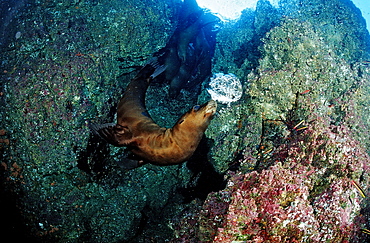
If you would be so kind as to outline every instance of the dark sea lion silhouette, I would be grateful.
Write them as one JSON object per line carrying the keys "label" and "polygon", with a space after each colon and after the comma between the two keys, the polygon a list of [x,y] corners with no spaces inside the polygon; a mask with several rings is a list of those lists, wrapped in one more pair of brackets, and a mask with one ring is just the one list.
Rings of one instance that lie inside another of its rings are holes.
{"label": "dark sea lion silhouette", "polygon": [[153,55],[159,57],[159,62],[167,67],[159,81],[162,81],[163,75],[165,78],[164,82],[169,83],[169,98],[176,98],[182,89],[186,88],[190,90],[192,89],[198,93],[200,85],[199,84],[208,78],[211,74],[211,61],[213,56],[215,45],[215,32],[213,27],[221,20],[214,15],[201,9],[197,4],[195,0],[185,0],[181,9],[179,19],[179,23],[176,29],[164,48],[163,48]]}

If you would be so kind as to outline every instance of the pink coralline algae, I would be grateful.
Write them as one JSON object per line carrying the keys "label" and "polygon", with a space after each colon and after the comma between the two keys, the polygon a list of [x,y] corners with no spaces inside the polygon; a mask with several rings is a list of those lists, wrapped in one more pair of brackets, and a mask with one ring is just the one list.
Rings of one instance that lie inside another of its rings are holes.
{"label": "pink coralline algae", "polygon": [[308,234],[312,235],[314,230],[318,228],[318,224],[314,219],[312,206],[308,202],[310,180],[302,180],[297,171],[292,171],[283,168],[281,163],[259,173],[255,172],[243,175],[234,175],[229,182],[229,190],[231,190],[232,200],[228,207],[228,211],[223,225],[217,229],[217,234],[213,241],[218,242],[223,242],[235,240],[261,242],[271,241],[274,242],[283,242],[289,239],[299,242],[303,234]]}
{"label": "pink coralline algae", "polygon": [[351,181],[358,181],[366,193],[364,186],[368,184],[368,172],[369,157],[359,144],[351,138],[348,129],[344,126],[323,126],[321,121],[312,123],[302,134],[289,134],[286,143],[277,148],[269,160],[273,165],[260,171],[255,171],[248,173],[238,172],[230,175],[227,188],[223,191],[215,193],[209,195],[203,207],[201,214],[199,237],[202,242],[230,242],[234,241],[249,242],[363,242],[366,236],[361,232],[361,228],[367,228],[368,213],[360,211],[364,206],[364,200]]}

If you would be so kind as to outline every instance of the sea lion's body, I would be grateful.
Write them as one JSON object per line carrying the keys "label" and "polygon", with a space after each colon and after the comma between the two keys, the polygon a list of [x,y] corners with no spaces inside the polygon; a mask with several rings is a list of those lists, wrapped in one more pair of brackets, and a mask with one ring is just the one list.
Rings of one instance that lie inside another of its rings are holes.
{"label": "sea lion's body", "polygon": [[92,126],[93,130],[110,143],[116,146],[127,146],[136,155],[140,157],[142,161],[139,165],[143,163],[150,163],[158,165],[170,165],[182,163],[188,159],[193,153],[197,147],[216,110],[216,102],[212,100],[201,106],[195,106],[181,117],[175,125],[171,128],[162,128],[153,121],[149,115],[145,107],[145,93],[152,79],[164,70],[164,68],[152,63],[148,63],[129,84],[124,94],[117,107],[117,124],[97,125]]}

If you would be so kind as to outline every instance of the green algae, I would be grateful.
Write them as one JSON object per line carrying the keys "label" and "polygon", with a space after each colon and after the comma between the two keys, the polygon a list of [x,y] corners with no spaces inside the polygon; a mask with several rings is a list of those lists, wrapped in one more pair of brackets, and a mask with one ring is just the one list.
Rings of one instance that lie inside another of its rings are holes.
{"label": "green algae", "polygon": [[[72,3],[67,1],[56,4],[40,1],[21,14],[19,20],[28,19],[18,28],[23,34],[12,46],[7,55],[7,66],[2,68],[7,80],[3,90],[7,103],[1,125],[10,134],[11,143],[3,155],[7,164],[17,166],[16,173],[10,172],[8,185],[26,193],[28,198],[20,199],[18,203],[23,213],[22,218],[29,226],[34,237],[39,237],[44,240],[59,239],[63,241],[86,240],[92,242],[114,242],[135,237],[135,229],[140,223],[144,207],[159,209],[172,203],[162,199],[171,197],[177,187],[184,186],[191,176],[185,167],[157,169],[143,168],[129,172],[122,171],[113,161],[121,159],[122,151],[115,152],[105,158],[104,168],[109,171],[97,182],[91,183],[92,176],[78,169],[81,152],[85,151],[90,133],[86,123],[91,120],[101,120],[112,121],[114,117],[107,117],[111,108],[122,95],[121,91],[132,76],[119,68],[141,65],[144,61],[165,44],[172,28],[169,18],[174,16],[172,8],[165,7],[174,3],[139,2],[122,4],[117,2],[93,4],[88,1]],[[127,60],[124,64],[117,62],[118,57]],[[184,183],[178,182],[179,178],[184,178]],[[116,80],[119,75],[124,78]]]}

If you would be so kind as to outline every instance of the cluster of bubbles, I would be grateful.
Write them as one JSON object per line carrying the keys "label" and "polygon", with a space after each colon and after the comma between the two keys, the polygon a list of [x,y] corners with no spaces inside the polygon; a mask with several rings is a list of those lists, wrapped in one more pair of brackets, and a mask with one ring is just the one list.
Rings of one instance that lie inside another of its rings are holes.
{"label": "cluster of bubbles", "polygon": [[241,97],[243,92],[243,88],[240,80],[235,75],[231,73],[227,74],[221,73],[215,73],[211,79],[209,85],[208,92],[211,96],[213,100],[217,101],[224,104],[229,104],[232,102],[238,101]]}

